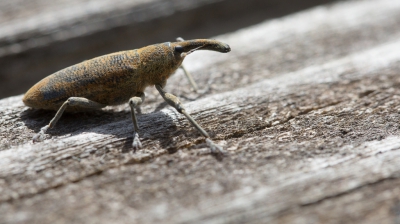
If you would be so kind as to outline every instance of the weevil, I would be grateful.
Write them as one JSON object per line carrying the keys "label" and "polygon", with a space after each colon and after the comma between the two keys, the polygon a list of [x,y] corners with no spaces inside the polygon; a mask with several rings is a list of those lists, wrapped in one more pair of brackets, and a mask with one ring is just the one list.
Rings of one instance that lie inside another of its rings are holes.
{"label": "weevil", "polygon": [[130,107],[134,130],[132,146],[135,150],[142,147],[139,137],[139,129],[135,109],[141,105],[145,99],[144,91],[146,87],[154,85],[165,101],[186,117],[191,124],[204,136],[212,152],[223,152],[222,148],[213,142],[206,131],[187,113],[182,104],[176,96],[164,90],[168,78],[181,66],[185,57],[197,50],[209,50],[224,53],[230,52],[230,45],[214,40],[206,39],[184,40],[178,37],[177,42],[169,42],[151,45],[138,49],[118,52],[94,58],[71,66],[54,73],[46,77],[29,89],[23,98],[24,104],[30,108],[53,110],[57,111],[53,119],[33,137],[33,141],[40,141],[45,139],[47,130],[54,127],[65,111],[79,111],[91,109],[100,109],[110,105],[118,105],[128,102]]}

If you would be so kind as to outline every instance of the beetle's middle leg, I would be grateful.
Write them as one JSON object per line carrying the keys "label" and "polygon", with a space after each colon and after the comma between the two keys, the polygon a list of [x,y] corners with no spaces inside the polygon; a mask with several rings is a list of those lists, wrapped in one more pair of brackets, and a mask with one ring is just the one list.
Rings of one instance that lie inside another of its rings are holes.
{"label": "beetle's middle leg", "polygon": [[135,110],[135,108],[138,108],[142,103],[145,99],[145,94],[141,92],[140,96],[136,96],[131,98],[129,101],[129,105],[131,109],[132,121],[133,121],[134,129],[133,137],[133,141],[132,145],[134,149],[135,150],[142,147],[142,145],[139,139],[139,133],[138,135],[139,130],[138,123],[137,125],[137,120]]}
{"label": "beetle's middle leg", "polygon": [[71,97],[66,100],[58,110],[56,114],[49,124],[41,128],[40,132],[36,134],[33,138],[34,143],[35,142],[44,140],[46,132],[49,128],[53,128],[61,117],[65,110],[68,106],[72,106],[85,108],[92,109],[100,109],[104,107],[106,107],[106,105],[98,103],[82,97]]}
{"label": "beetle's middle leg", "polygon": [[219,146],[213,142],[210,138],[208,134],[185,110],[180,101],[177,97],[170,93],[165,92],[162,87],[161,85],[155,85],[156,89],[158,90],[160,94],[168,104],[176,109],[179,113],[183,114],[196,129],[206,138],[206,142],[207,144],[210,148],[212,153],[219,153],[223,154],[226,152],[221,148],[223,147]]}

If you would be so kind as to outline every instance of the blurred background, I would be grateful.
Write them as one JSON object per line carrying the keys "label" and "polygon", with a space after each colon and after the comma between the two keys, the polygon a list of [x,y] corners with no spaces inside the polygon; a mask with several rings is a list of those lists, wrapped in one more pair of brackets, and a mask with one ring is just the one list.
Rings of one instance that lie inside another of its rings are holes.
{"label": "blurred background", "polygon": [[[160,42],[173,41],[179,36],[186,39],[207,38],[230,32],[259,23],[266,20],[279,17],[321,4],[327,3],[334,0],[50,0],[0,0],[0,98],[11,96],[24,93],[34,84],[44,77],[63,68],[88,59],[105,54],[123,50],[133,49]],[[241,49],[232,49],[239,52]]]}

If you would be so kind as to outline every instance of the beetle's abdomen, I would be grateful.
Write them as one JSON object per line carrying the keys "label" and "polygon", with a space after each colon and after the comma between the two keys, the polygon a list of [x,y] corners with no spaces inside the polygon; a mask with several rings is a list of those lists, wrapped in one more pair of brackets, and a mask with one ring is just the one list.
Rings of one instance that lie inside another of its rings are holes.
{"label": "beetle's abdomen", "polygon": [[130,51],[120,52],[103,56],[74,65],[59,71],[45,78],[33,86],[24,96],[23,101],[27,106],[35,108],[58,110],[61,105],[70,97],[83,97],[96,102],[107,105],[115,105],[127,102],[131,96],[143,91],[145,87],[145,83],[141,81],[140,75],[137,70],[140,60],[136,50]]}

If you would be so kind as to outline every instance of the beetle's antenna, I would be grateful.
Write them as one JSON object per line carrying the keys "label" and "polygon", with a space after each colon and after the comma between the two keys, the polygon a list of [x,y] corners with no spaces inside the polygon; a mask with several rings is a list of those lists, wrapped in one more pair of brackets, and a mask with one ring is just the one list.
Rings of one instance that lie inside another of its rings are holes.
{"label": "beetle's antenna", "polygon": [[199,49],[205,46],[206,45],[202,45],[202,46],[197,47],[187,52],[182,53],[181,56],[181,57],[185,57],[190,54]]}

